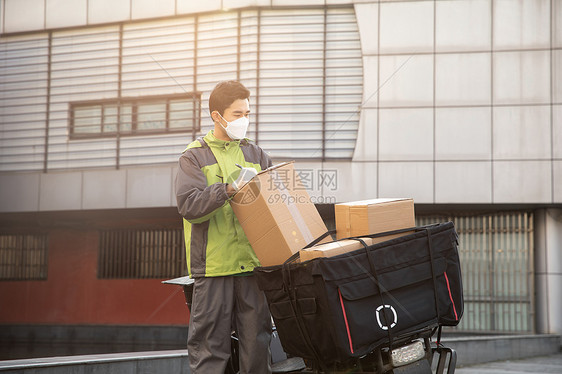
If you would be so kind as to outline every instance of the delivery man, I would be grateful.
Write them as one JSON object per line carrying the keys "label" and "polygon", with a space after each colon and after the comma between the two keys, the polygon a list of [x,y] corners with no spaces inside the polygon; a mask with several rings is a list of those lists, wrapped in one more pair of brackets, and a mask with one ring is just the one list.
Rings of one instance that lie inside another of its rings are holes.
{"label": "delivery man", "polygon": [[188,270],[194,281],[193,298],[189,325],[188,346],[190,369],[193,374],[220,374],[224,372],[231,353],[230,336],[235,325],[239,340],[239,355],[240,373],[271,373],[270,360],[271,319],[264,294],[259,289],[251,271],[260,264],[229,203],[230,197],[255,173],[240,173],[242,167],[258,171],[268,168],[272,163],[270,158],[262,149],[245,138],[250,112],[249,101],[250,91],[237,81],[225,81],[216,85],[209,98],[209,110],[215,128],[190,144],[179,159],[179,167],[176,178],[176,192],[178,211],[183,216]]}

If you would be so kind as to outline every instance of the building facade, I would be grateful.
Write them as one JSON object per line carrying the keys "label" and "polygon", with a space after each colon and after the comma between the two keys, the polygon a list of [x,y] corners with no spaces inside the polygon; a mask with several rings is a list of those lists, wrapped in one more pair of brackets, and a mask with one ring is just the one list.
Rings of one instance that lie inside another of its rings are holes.
{"label": "building facade", "polygon": [[459,330],[476,331],[562,333],[562,165],[562,0],[299,0],[213,0],[197,2],[186,0],[1,0],[0,5],[0,212],[1,230],[0,280],[0,324],[184,325],[188,322],[182,294],[159,281],[183,274],[180,228],[173,187],[177,159],[187,144],[212,128],[206,99],[219,80],[239,79],[252,91],[250,136],[277,161],[295,160],[298,173],[329,223],[333,203],[383,197],[413,197],[419,224],[452,218],[460,232],[467,312]]}

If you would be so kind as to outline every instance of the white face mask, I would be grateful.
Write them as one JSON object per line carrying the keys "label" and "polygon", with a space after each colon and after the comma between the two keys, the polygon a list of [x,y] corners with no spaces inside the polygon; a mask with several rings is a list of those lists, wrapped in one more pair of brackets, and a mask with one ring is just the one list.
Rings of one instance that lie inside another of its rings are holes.
{"label": "white face mask", "polygon": [[[223,126],[228,136],[233,140],[239,140],[244,138],[246,134],[249,124],[249,119],[244,116],[233,121],[231,122],[225,121],[227,124],[226,128]],[[223,119],[225,118],[221,116]]]}

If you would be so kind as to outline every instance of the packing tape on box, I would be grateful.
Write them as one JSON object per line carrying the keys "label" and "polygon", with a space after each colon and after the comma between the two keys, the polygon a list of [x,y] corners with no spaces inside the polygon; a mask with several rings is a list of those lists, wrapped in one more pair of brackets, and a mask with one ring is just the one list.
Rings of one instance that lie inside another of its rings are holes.
{"label": "packing tape on box", "polygon": [[[276,186],[282,196],[281,200],[285,203],[300,232],[304,239],[307,244],[313,241],[315,238],[306,224],[299,210],[297,205],[289,197],[291,195],[283,182],[283,180],[279,175],[276,170],[272,170],[270,174],[273,180],[277,181]],[[283,193],[287,197],[283,199]]]}

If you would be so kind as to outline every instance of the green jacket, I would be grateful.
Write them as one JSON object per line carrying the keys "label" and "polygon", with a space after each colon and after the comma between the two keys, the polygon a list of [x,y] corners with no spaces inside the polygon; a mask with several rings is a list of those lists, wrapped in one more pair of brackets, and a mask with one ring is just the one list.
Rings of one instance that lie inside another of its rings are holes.
{"label": "green jacket", "polygon": [[261,148],[245,139],[238,141],[222,141],[214,136],[213,131],[209,131],[203,138],[199,138],[190,144],[179,159],[179,166],[176,178],[176,194],[178,211],[183,216],[187,263],[189,275],[193,277],[204,277],[223,276],[250,272],[260,263],[231,208],[226,190],[226,184],[230,184],[238,177],[240,170],[235,164],[247,167],[253,167],[258,171],[268,168],[272,163],[270,158]]}

